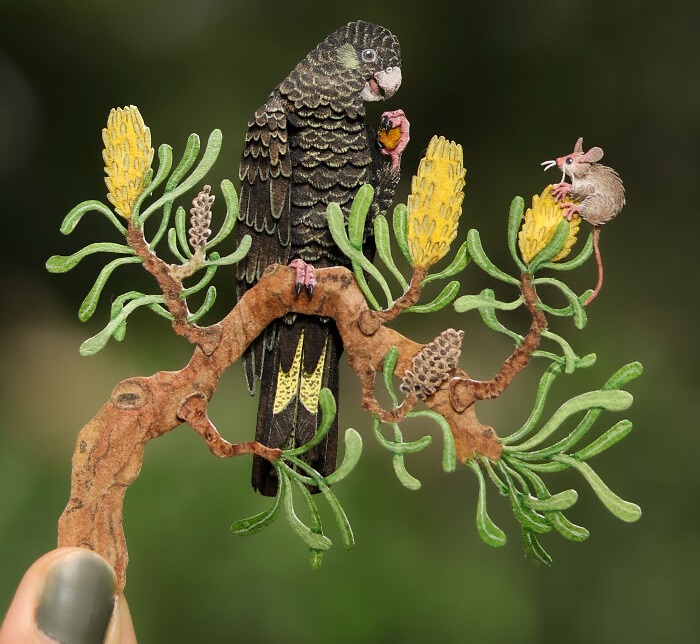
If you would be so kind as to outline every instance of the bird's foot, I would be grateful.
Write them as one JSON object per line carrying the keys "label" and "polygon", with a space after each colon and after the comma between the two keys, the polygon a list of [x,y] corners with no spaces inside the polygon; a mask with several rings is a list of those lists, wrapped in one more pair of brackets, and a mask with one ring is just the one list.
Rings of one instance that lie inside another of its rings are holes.
{"label": "bird's foot", "polygon": [[305,288],[308,296],[310,299],[316,285],[315,270],[312,264],[308,264],[301,259],[295,259],[290,262],[289,266],[295,269],[296,273],[295,280],[295,285],[296,295],[298,296],[303,288]]}
{"label": "bird's foot", "polygon": [[571,191],[572,185],[566,182],[561,182],[554,185],[552,190],[552,194],[556,202],[563,202],[565,198]]}
{"label": "bird's foot", "polygon": [[392,163],[392,167],[396,169],[400,167],[401,156],[407,145],[410,139],[410,124],[402,109],[401,110],[387,111],[383,113],[380,122],[380,126],[377,139],[382,153],[391,157]]}
{"label": "bird's foot", "polygon": [[571,221],[574,214],[580,214],[581,208],[579,204],[575,204],[570,202],[564,202],[559,205],[563,211],[563,216],[567,221]]}

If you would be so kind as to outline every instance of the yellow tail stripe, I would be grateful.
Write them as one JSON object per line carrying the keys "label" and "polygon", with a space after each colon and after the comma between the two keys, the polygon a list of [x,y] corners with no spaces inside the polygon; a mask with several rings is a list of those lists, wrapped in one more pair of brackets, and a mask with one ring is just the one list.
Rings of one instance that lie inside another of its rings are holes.
{"label": "yellow tail stripe", "polygon": [[301,371],[302,351],[304,336],[303,331],[299,339],[292,365],[289,370],[285,372],[280,368],[278,374],[277,385],[272,413],[276,414],[282,411],[294,398],[297,395],[300,371]]}
{"label": "yellow tail stripe", "polygon": [[317,414],[319,396],[321,388],[327,348],[328,344],[328,340],[326,340],[323,351],[313,372],[309,373],[304,371],[301,378],[299,395],[300,401],[309,412],[313,414]]}

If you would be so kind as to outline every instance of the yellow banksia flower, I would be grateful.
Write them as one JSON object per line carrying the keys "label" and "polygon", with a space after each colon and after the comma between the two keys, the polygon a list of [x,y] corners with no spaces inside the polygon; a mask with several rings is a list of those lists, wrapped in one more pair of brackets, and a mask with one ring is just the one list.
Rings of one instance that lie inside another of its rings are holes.
{"label": "yellow banksia flower", "polygon": [[465,169],[463,165],[462,146],[442,137],[433,136],[427,150],[420,162],[417,174],[412,179],[411,193],[407,201],[408,222],[407,239],[408,247],[414,266],[428,267],[436,263],[445,256],[457,233],[458,222],[462,209]]}
{"label": "yellow banksia flower", "polygon": [[[563,211],[559,203],[555,201],[552,191],[554,186],[548,185],[540,195],[534,195],[532,199],[532,207],[527,209],[522,227],[518,235],[518,242],[521,255],[526,264],[530,262],[548,243],[552,238],[557,227],[563,219]],[[566,257],[570,252],[577,239],[577,235],[581,219],[579,215],[574,214],[569,224],[569,233],[561,252],[551,261],[558,261]]]}
{"label": "yellow banksia flower", "polygon": [[151,146],[150,129],[146,127],[142,117],[135,105],[111,110],[108,118],[107,127],[103,129],[102,136],[105,147],[103,151],[103,158],[105,165],[105,180],[108,190],[108,199],[114,205],[116,213],[125,218],[130,218],[136,200],[142,192],[144,180],[151,166],[155,150]]}

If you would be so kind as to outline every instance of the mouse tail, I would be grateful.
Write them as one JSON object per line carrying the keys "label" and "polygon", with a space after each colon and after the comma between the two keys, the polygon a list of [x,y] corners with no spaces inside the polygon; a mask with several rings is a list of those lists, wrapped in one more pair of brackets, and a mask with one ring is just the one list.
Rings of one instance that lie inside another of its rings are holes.
{"label": "mouse tail", "polygon": [[596,225],[593,232],[593,247],[598,269],[598,281],[593,291],[583,305],[588,306],[597,296],[602,288],[603,282],[603,268],[602,259],[599,246],[600,226]]}

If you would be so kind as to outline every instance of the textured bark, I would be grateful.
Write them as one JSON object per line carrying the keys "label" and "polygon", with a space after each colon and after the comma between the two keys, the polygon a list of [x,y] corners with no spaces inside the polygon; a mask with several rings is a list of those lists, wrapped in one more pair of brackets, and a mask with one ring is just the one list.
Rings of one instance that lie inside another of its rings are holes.
{"label": "textured bark", "polygon": [[[273,265],[267,270],[258,284],[245,293],[235,307],[215,328],[215,335],[203,329],[193,335],[207,338],[206,352],[198,346],[188,364],[180,371],[161,371],[149,377],[130,378],[119,383],[98,413],[79,433],[73,463],[70,499],[59,521],[59,546],[82,546],[100,552],[116,569],[120,590],[124,587],[127,562],[127,551],[122,525],[123,498],[127,488],[139,474],[145,443],[187,422],[203,437],[212,453],[223,458],[252,453],[271,460],[279,458],[281,453],[254,442],[233,445],[222,438],[207,416],[206,407],[224,370],[241,357],[244,350],[271,321],[289,312],[333,318],[342,337],[350,364],[363,385],[363,406],[390,418],[405,415],[398,410],[383,413],[374,399],[375,372],[381,370],[383,358],[391,347],[397,347],[399,353],[394,373],[400,378],[411,367],[413,356],[424,346],[383,325],[371,334],[361,328],[360,319],[367,316],[367,304],[350,271],[342,267],[319,269],[313,297],[295,296],[295,269]],[[457,368],[435,393],[424,400],[425,405],[444,416],[451,426],[459,461],[464,462],[479,453],[497,461],[502,448],[493,428],[480,423],[474,411],[474,400],[497,395],[527,363],[530,354],[537,345],[542,328],[541,313],[535,307],[536,295],[525,278],[522,285],[533,319],[532,331],[490,384],[472,380]],[[220,340],[215,345],[210,342],[215,336]],[[406,402],[415,403],[415,396]]]}

